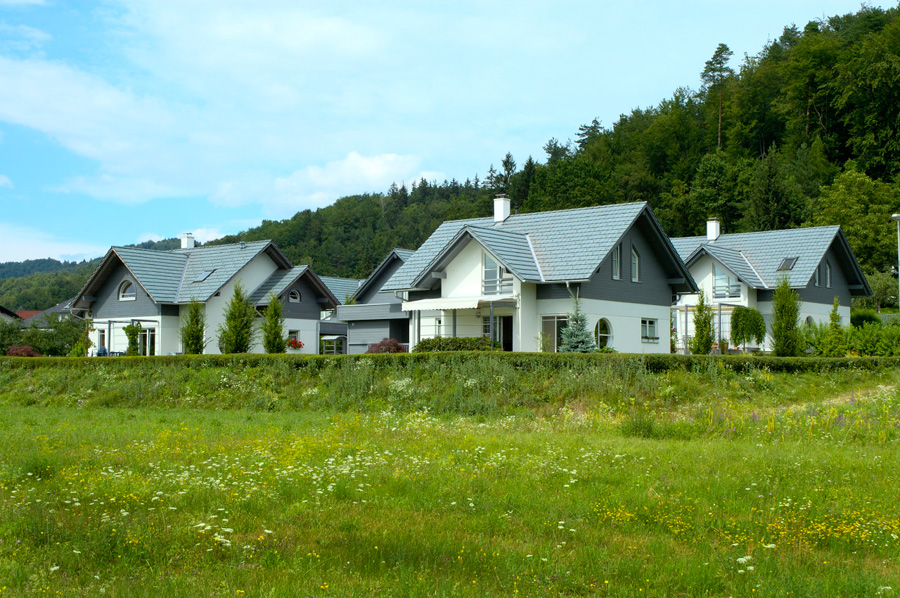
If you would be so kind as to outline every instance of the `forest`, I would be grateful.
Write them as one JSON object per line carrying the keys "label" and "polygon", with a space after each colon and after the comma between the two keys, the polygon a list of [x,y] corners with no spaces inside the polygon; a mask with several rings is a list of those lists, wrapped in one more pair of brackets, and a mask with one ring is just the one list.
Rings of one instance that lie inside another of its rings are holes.
{"label": "forest", "polygon": [[[718,216],[726,233],[821,225],[841,224],[873,286],[893,288],[891,269],[896,262],[896,230],[890,216],[900,208],[900,10],[864,6],[854,13],[787,27],[755,55],[736,58],[724,42],[711,49],[709,61],[697,67],[703,83],[698,91],[682,86],[654,107],[635,108],[608,126],[596,119],[579,127],[570,140],[548,139],[544,156],[517,158],[508,153],[489,166],[484,177],[440,182],[422,180],[408,188],[394,185],[387,191],[340,198],[327,208],[300,211],[288,220],[263,222],[260,226],[212,243],[273,239],[295,263],[311,264],[320,275],[364,277],[392,247],[417,248],[443,220],[490,215],[493,195],[507,192],[520,213],[647,200],[670,236],[701,235],[708,217]],[[62,299],[27,290],[33,285],[53,284],[57,277],[84,280],[90,270],[80,265],[55,272],[0,280],[0,304],[13,308],[44,308]],[[67,297],[77,293],[78,284],[66,287]],[[896,292],[883,302],[896,302]]]}

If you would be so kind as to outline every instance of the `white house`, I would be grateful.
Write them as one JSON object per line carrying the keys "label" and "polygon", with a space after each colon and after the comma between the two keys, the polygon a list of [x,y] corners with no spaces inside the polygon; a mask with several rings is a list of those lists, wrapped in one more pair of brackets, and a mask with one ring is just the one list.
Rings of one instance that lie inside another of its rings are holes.
{"label": "white house", "polygon": [[510,214],[509,198],[499,195],[495,200],[494,217],[444,222],[383,286],[381,291],[402,293],[401,309],[409,314],[409,343],[412,348],[422,339],[443,336],[489,336],[507,351],[556,351],[576,294],[599,346],[608,346],[624,353],[669,353],[669,312],[677,294],[697,292],[696,285],[646,202],[524,214]]}
{"label": "white house", "polygon": [[[786,277],[791,287],[797,291],[801,300],[800,323],[827,323],[836,296],[840,301],[839,313],[844,325],[849,324],[851,296],[871,296],[871,290],[840,226],[815,227],[722,235],[720,223],[714,218],[707,222],[707,236],[673,238],[672,243],[713,308],[716,338],[730,339],[730,315],[735,306],[756,307],[770,326],[773,312],[773,292],[782,277]],[[677,347],[682,351],[694,332],[693,313],[699,294],[682,295],[672,312],[678,338]],[[771,350],[771,341],[769,337],[760,349]]]}
{"label": "white house", "polygon": [[[236,284],[240,283],[258,309],[265,307],[272,293],[284,302],[285,327],[290,337],[300,340],[305,346],[298,352],[318,353],[322,311],[334,309],[339,303],[330,290],[308,266],[296,266],[270,241],[264,241],[196,247],[190,234],[184,236],[180,250],[162,251],[125,247],[112,247],[71,304],[72,310],[82,310],[93,322],[92,340],[97,347],[105,347],[112,354],[126,351],[128,341],[122,328],[133,323],[141,323],[140,352],[145,355],[179,353],[183,351],[180,336],[181,322],[189,303],[195,299],[203,304],[207,338],[206,353],[218,354],[217,329],[223,323],[226,307],[232,296]],[[251,351],[262,352],[261,339],[257,338]]]}

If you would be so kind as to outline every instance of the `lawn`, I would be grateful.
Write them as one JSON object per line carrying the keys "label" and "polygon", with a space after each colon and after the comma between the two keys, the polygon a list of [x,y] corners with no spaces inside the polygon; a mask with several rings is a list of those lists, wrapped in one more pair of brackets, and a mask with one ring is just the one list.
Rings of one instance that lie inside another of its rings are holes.
{"label": "lawn", "polygon": [[0,596],[39,594],[138,596],[179,595],[238,596],[349,595],[856,596],[900,592],[900,525],[898,518],[900,459],[891,429],[896,430],[900,398],[889,388],[795,408],[773,407],[736,426],[711,417],[707,433],[687,439],[665,437],[676,419],[561,408],[553,413],[471,417],[388,411],[376,413],[282,412],[5,406],[0,417]]}

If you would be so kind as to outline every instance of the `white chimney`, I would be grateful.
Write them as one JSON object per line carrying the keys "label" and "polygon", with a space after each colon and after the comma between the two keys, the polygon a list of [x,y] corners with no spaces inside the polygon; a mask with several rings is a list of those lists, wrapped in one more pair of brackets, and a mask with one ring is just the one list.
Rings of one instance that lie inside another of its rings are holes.
{"label": "white chimney", "polygon": [[504,221],[510,216],[510,198],[505,194],[501,193],[496,195],[494,199],[494,222],[500,222]]}
{"label": "white chimney", "polygon": [[184,233],[181,237],[181,249],[193,249],[195,246],[195,241],[192,233]]}
{"label": "white chimney", "polygon": [[721,232],[721,225],[717,218],[710,218],[707,222],[707,237],[708,241],[714,241],[720,236]]}

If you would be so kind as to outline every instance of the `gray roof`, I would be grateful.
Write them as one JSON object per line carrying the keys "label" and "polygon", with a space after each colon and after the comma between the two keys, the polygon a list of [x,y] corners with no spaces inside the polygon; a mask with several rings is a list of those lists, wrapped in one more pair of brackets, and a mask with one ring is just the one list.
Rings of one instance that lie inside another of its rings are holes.
{"label": "gray roof", "polygon": [[366,279],[361,282],[349,299],[354,299],[364,293],[373,282],[379,275],[382,270],[393,260],[398,259],[403,263],[407,261],[415,254],[415,250],[393,248],[373,270]]}
{"label": "gray roof", "polygon": [[[791,286],[797,288],[806,287],[826,253],[836,240],[841,247],[847,242],[839,226],[825,226],[746,233],[723,234],[713,241],[708,241],[707,236],[673,238],[672,243],[685,263],[689,266],[703,253],[709,254],[750,286],[758,289],[775,288],[782,276],[787,275]],[[782,271],[778,270],[783,258],[798,258],[792,270]],[[846,245],[850,260],[866,288],[867,283],[848,245]]]}
{"label": "gray roof", "polygon": [[280,295],[304,273],[309,267],[305,265],[301,265],[287,270],[279,270],[274,273],[256,289],[252,291],[250,298],[251,302],[255,305],[267,305],[270,294]]}
{"label": "gray roof", "polygon": [[[263,252],[267,253],[279,269],[275,274],[282,274],[292,268],[290,261],[270,240],[222,245],[210,245],[192,248],[163,251],[130,247],[112,247],[76,297],[72,305],[84,309],[91,300],[85,298],[91,290],[96,290],[105,279],[105,274],[118,263],[114,258],[118,258],[135,277],[139,283],[156,303],[186,303],[194,299],[205,302],[244,267]],[[250,294],[255,289],[246,289]]]}
{"label": "gray roof", "polygon": [[661,243],[667,247],[672,259],[672,266],[685,280],[689,288],[694,288],[693,281],[676,254],[646,202],[637,202],[564,210],[511,215],[503,221],[496,223],[492,217],[444,222],[385,285],[383,290],[403,290],[417,288],[417,284],[453,247],[466,232],[478,241],[520,279],[541,282],[558,282],[588,280],[626,232],[643,213],[647,216]]}
{"label": "gray roof", "polygon": [[351,298],[364,280],[361,279],[353,279],[333,277],[323,276],[319,276],[320,279],[336,298],[339,304],[344,304],[350,296]]}

